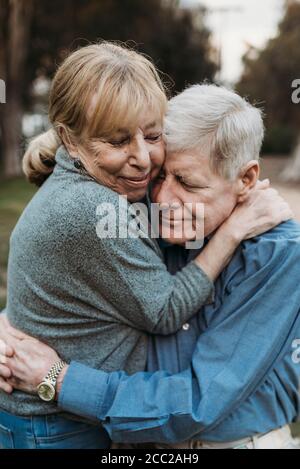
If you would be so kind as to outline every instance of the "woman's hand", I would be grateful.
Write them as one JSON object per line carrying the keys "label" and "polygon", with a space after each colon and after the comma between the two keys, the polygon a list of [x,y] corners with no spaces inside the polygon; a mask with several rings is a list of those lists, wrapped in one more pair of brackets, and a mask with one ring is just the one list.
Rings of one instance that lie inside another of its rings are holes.
{"label": "woman's hand", "polygon": [[252,191],[247,200],[237,206],[229,218],[221,225],[202,252],[196,257],[195,261],[209,277],[214,282],[230,261],[236,249],[243,240],[255,237],[273,228],[283,222],[293,218],[293,214],[289,206],[281,197],[276,190],[270,188],[270,183],[268,179],[257,183],[256,189]]}
{"label": "woman's hand", "polygon": [[37,340],[11,327],[6,318],[1,316],[0,319],[0,389],[10,394],[15,389],[30,393],[36,394],[37,390],[37,386],[41,383],[50,370],[54,363],[60,360],[56,352],[48,346]]}
{"label": "woman's hand", "polygon": [[241,241],[258,236],[272,229],[283,222],[293,218],[294,214],[286,201],[279,195],[278,191],[270,187],[270,183],[268,179],[263,181],[259,181],[255,188],[244,202],[238,205],[225,223],[227,229],[235,235],[236,239]]}

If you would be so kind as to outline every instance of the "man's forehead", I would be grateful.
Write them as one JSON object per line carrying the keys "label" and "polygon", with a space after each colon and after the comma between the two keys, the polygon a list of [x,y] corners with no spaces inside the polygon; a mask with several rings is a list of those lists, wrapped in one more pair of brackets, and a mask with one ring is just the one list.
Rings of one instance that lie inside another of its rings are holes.
{"label": "man's forehead", "polygon": [[166,157],[165,163],[164,165],[165,169],[173,173],[188,174],[195,171],[201,173],[203,170],[207,159],[208,164],[209,160],[204,156],[199,153],[197,155],[192,152],[169,152]]}

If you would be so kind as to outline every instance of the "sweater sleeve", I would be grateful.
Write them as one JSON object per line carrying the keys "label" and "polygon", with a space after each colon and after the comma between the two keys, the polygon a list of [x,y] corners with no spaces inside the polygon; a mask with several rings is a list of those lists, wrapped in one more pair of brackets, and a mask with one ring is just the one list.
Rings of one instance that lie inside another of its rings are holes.
{"label": "sweater sleeve", "polygon": [[[101,300],[98,308],[103,308],[103,304],[112,306],[114,319],[137,329],[151,333],[166,334],[174,333],[200,309],[211,298],[214,286],[209,278],[195,262],[190,263],[174,276],[169,274],[163,262],[158,245],[145,231],[141,237],[99,236],[99,211],[94,203],[86,198],[82,208],[85,214],[85,237],[79,241],[85,245],[81,251],[92,253],[76,259],[84,273],[93,284],[93,290],[98,292]],[[116,210],[117,220],[120,216],[118,203],[113,198],[114,202],[109,210]]]}

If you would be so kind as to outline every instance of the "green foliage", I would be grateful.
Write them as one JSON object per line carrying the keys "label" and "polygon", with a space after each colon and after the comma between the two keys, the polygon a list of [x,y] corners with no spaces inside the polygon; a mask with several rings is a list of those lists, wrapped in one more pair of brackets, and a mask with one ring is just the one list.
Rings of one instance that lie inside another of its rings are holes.
{"label": "green foliage", "polygon": [[300,78],[300,3],[295,3],[288,8],[279,28],[278,36],[269,41],[266,48],[253,57],[253,51],[249,51],[244,58],[245,71],[237,87],[241,94],[262,105],[265,109],[267,134],[265,150],[272,152],[289,152],[292,148],[296,141],[297,132],[299,132],[300,118],[299,105],[292,103],[292,83],[296,78]]}
{"label": "green foliage", "polygon": [[292,432],[294,436],[300,436],[300,423],[299,423],[292,425]]}
{"label": "green foliage", "polygon": [[149,0],[145,1],[137,0],[71,0],[39,0],[36,4],[35,14],[31,34],[32,38],[27,70],[29,83],[33,80],[37,74],[42,73],[52,77],[57,64],[65,55],[67,51],[100,39],[122,41],[135,45],[138,50],[151,56],[159,69],[170,76],[175,83],[175,90],[181,91],[186,85],[208,79],[213,79],[217,68],[211,57],[210,33],[204,25],[202,12],[196,14],[186,10],[181,10],[176,6],[178,2],[170,0]]}
{"label": "green foliage", "polygon": [[271,154],[286,155],[290,154],[293,149],[293,146],[297,136],[295,130],[290,126],[276,125],[267,129],[263,146],[263,154]]}
{"label": "green foliage", "polygon": [[0,309],[5,306],[6,288],[6,274],[9,245],[9,237],[14,227],[24,208],[33,195],[36,189],[23,179],[14,179],[16,180],[0,181]]}

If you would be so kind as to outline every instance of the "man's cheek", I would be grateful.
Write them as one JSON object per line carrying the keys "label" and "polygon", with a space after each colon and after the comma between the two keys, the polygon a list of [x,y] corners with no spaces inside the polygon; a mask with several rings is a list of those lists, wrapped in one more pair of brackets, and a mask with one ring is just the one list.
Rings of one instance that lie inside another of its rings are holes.
{"label": "man's cheek", "polygon": [[205,237],[206,237],[210,235],[219,227],[221,223],[220,223],[218,218],[215,213],[214,215],[209,213],[205,212],[204,217],[204,227]]}

